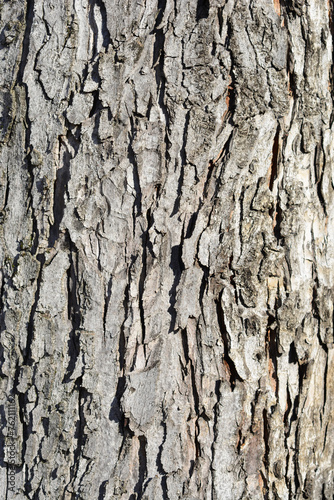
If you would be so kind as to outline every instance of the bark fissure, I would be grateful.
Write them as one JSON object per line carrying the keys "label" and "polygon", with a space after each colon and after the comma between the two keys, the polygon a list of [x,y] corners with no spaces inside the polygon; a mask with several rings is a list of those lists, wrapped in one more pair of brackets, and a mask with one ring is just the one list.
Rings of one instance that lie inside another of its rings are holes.
{"label": "bark fissure", "polygon": [[234,363],[229,354],[230,350],[230,339],[228,331],[225,324],[224,315],[223,309],[221,303],[221,295],[216,301],[216,305],[218,321],[223,342],[224,346],[224,360],[226,363],[228,377],[232,392],[234,390],[238,380],[239,381],[242,382],[242,378],[240,376],[237,371]]}

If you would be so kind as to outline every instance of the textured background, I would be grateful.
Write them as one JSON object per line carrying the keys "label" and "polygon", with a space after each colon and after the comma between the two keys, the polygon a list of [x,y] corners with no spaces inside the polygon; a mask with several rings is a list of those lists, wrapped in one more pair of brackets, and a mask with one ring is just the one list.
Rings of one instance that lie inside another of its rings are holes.
{"label": "textured background", "polygon": [[[86,500],[96,499],[205,500],[333,498],[333,410],[334,384],[333,317],[333,182],[333,2],[321,0],[122,0],[1,0],[0,5],[0,220],[1,300],[0,457],[0,498]],[[9,482],[11,451],[15,444],[15,487]]]}

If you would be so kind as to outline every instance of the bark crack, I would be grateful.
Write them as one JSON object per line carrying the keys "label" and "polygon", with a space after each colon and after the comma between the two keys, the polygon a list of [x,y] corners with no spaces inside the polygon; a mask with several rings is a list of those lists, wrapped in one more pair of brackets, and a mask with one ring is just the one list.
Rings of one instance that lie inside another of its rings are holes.
{"label": "bark crack", "polygon": [[238,373],[235,365],[229,354],[231,341],[230,336],[227,330],[224,317],[224,312],[221,304],[222,298],[222,292],[221,292],[218,299],[216,299],[216,307],[218,322],[224,346],[224,360],[226,364],[226,368],[228,379],[232,393],[235,388],[238,381],[243,383],[243,380]]}

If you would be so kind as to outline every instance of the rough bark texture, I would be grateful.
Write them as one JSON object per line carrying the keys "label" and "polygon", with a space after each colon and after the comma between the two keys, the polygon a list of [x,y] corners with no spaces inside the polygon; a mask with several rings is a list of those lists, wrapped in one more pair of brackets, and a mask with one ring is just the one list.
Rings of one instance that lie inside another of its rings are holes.
{"label": "rough bark texture", "polygon": [[334,133],[332,95],[333,23],[332,0],[145,0],[138,2],[115,0],[2,0],[0,35],[1,177],[0,181],[1,335],[1,427],[0,498],[57,499],[195,499],[333,499],[334,385],[333,312],[334,279],[333,202]]}

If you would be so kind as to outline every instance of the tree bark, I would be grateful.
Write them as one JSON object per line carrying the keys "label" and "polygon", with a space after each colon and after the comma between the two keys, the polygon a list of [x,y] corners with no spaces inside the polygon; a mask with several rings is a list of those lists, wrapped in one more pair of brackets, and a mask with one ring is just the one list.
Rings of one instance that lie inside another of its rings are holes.
{"label": "tree bark", "polygon": [[4,0],[0,2],[0,103],[1,111],[0,146],[1,372],[0,497],[6,499],[218,499],[333,499],[333,443],[334,381],[333,318],[334,249],[333,162],[333,2],[316,0],[144,0],[140,2],[113,0]]}

